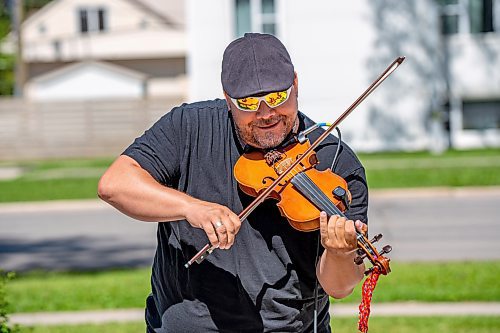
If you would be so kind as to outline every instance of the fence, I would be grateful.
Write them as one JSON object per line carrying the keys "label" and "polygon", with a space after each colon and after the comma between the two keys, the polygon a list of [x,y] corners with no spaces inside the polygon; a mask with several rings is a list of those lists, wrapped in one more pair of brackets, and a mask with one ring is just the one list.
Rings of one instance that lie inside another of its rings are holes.
{"label": "fence", "polygon": [[179,105],[183,100],[182,96],[167,99],[123,100],[45,103],[34,102],[18,99],[0,99],[0,161],[57,158],[95,157],[102,156],[116,156],[147,128],[174,106]]}

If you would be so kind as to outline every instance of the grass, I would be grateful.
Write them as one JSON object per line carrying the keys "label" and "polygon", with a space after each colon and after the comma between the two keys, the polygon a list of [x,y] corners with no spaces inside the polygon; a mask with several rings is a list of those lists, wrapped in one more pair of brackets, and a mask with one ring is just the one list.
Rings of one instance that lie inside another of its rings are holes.
{"label": "grass", "polygon": [[[471,316],[461,317],[384,317],[378,317],[372,316],[369,321],[369,332],[398,333],[426,333],[430,332],[449,333],[495,333],[500,332],[500,317],[487,316],[483,317],[475,317]],[[333,317],[331,323],[333,333],[348,333],[357,331],[357,318],[352,317],[338,318]]]}
{"label": "grass", "polygon": [[145,332],[146,327],[144,322],[133,322],[129,323],[114,323],[102,324],[72,325],[50,326],[23,327],[19,333],[65,333],[69,332],[74,333],[100,333],[104,332],[109,333],[141,333]]}
{"label": "grass", "polygon": [[150,291],[150,269],[134,269],[132,270],[118,270],[94,272],[72,272],[68,273],[46,272],[35,272],[18,276],[7,285],[8,299],[10,306],[10,312],[66,311],[71,310],[80,310],[126,308],[141,308],[145,306],[145,300]]}
{"label": "grass", "polygon": [[369,186],[374,189],[381,188],[423,187],[446,186],[481,186],[500,185],[500,149],[484,149],[468,151],[448,151],[442,155],[433,155],[428,152],[360,154],[359,157],[365,167]]}
{"label": "grass", "polygon": [[51,200],[76,199],[88,199],[97,197],[96,191],[99,178],[108,166],[112,163],[112,159],[81,159],[79,160],[38,161],[18,163],[2,163],[0,166],[5,168],[16,167],[22,170],[22,176],[14,179],[0,181],[0,202],[38,201]]}
{"label": "grass", "polygon": [[83,178],[75,179],[69,178],[66,179],[32,180],[21,179],[17,180],[0,182],[0,202],[12,202],[35,201],[55,200],[78,199],[86,199],[97,198],[97,190],[98,178]]}
{"label": "grass", "polygon": [[[381,276],[373,297],[373,302],[412,301],[435,302],[480,301],[500,301],[500,286],[496,278],[500,272],[500,261],[486,262],[410,263],[391,263],[392,272],[387,276]],[[359,303],[361,296],[361,283],[351,295],[343,300],[335,300],[335,302],[352,302]]]}
{"label": "grass", "polygon": [[500,185],[500,177],[499,166],[493,167],[464,167],[458,170],[455,168],[448,168],[434,169],[428,168],[424,169],[386,170],[374,170],[366,169],[367,179],[370,189],[389,188],[431,187],[441,186],[446,187],[473,186],[483,186]]}
{"label": "grass", "polygon": [[[146,297],[150,289],[149,281],[150,269],[135,269],[117,271],[68,273],[42,272],[28,273],[10,281],[7,287],[8,300],[11,305],[10,312],[24,312],[81,310],[123,308],[142,308]],[[496,279],[500,274],[500,261],[492,262],[432,263],[393,263],[390,275],[381,277],[373,298],[373,302],[410,301],[441,302],[470,301],[500,301],[500,285]],[[360,303],[360,285],[353,294],[344,300],[336,300],[333,302],[345,302]]]}
{"label": "grass", "polygon": [[[447,187],[462,186],[483,186],[500,185],[500,149],[484,149],[469,151],[448,151],[441,155],[433,155],[427,152],[405,153],[358,154],[366,169],[370,189],[391,188],[427,187],[443,186]],[[0,181],[0,202],[34,201],[68,199],[83,199],[96,198],[96,189],[99,177],[112,162],[112,158],[106,159],[87,159],[44,161],[37,161],[18,163],[0,163],[0,167],[17,167],[24,172],[20,177],[13,179]]]}
{"label": "grass", "polygon": [[[400,333],[426,333],[430,332],[449,333],[496,333],[500,331],[500,317],[485,316],[481,317],[475,316],[453,317],[379,317],[372,316],[369,321],[369,332]],[[75,333],[96,333],[100,332],[113,333],[137,333],[146,331],[144,322],[132,322],[130,323],[113,323],[97,325],[84,325],[44,326],[26,327],[21,330],[21,333],[64,333],[68,332]],[[345,317],[339,318],[333,317],[331,323],[333,333],[348,333],[355,332],[357,327],[357,318],[353,317]]]}

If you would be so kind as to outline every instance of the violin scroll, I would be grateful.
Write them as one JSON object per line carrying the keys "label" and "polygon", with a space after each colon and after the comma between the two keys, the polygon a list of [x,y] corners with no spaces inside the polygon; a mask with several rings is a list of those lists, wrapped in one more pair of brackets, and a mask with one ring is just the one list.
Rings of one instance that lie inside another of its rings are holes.
{"label": "violin scroll", "polygon": [[386,275],[391,272],[389,262],[391,260],[383,255],[392,251],[392,246],[386,244],[379,253],[373,244],[381,239],[383,235],[378,233],[373,239],[369,241],[361,232],[357,232],[358,256],[353,260],[357,265],[361,265],[366,257],[367,257],[373,266],[366,271],[365,272],[365,276],[371,273],[376,266],[381,274]]}

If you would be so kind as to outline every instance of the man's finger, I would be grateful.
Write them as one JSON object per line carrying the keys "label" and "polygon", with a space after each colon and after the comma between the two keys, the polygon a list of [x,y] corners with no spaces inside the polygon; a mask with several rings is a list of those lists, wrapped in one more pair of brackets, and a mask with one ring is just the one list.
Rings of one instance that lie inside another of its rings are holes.
{"label": "man's finger", "polygon": [[201,227],[205,232],[212,246],[219,246],[219,241],[213,225],[211,224],[213,223],[203,223]]}
{"label": "man's finger", "polygon": [[211,223],[214,227],[215,232],[218,239],[219,244],[219,248],[224,249],[226,248],[228,241],[227,229],[223,221],[224,220],[219,219],[214,222]]}
{"label": "man's finger", "polygon": [[226,245],[223,249],[228,249],[233,245],[235,236],[235,228],[232,221],[230,220],[228,216],[226,216],[220,220],[224,221],[223,222],[223,227],[220,229],[225,228],[220,232],[225,232],[225,234],[227,241]]}
{"label": "man's finger", "polygon": [[366,236],[368,228],[366,224],[361,222],[360,220],[356,220],[355,225],[357,230],[361,232],[362,233]]}
{"label": "man's finger", "polygon": [[351,220],[350,220],[346,222],[345,227],[345,235],[346,239],[345,240],[348,245],[352,248],[356,247],[357,243],[356,239],[355,224],[356,223]]}
{"label": "man's finger", "polygon": [[231,212],[228,215],[228,217],[232,226],[232,229],[229,229],[228,232],[232,232],[233,234],[237,234],[239,231],[241,227],[241,222],[238,216],[235,214]]}
{"label": "man's finger", "polygon": [[328,220],[326,212],[322,211],[321,213],[320,211],[320,216],[319,221],[320,219],[320,233],[322,242],[326,241],[328,238]]}
{"label": "man's finger", "polygon": [[345,237],[345,232],[346,218],[344,217],[339,217],[335,223],[334,232],[335,230],[335,236],[339,244],[343,244],[344,246],[348,245],[346,240]]}

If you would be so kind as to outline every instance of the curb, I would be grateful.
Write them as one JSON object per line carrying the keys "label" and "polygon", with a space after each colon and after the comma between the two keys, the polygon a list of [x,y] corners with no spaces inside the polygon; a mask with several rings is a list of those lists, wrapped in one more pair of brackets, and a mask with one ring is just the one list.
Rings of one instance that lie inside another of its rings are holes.
{"label": "curb", "polygon": [[[388,303],[373,304],[371,307],[371,315],[374,316],[500,316],[500,302],[470,302],[446,303],[402,302]],[[113,322],[135,322],[144,320],[144,309],[125,309],[119,310],[80,311],[70,312],[55,312],[21,313],[10,315],[10,323],[28,326],[35,326],[44,325],[48,326],[55,325],[99,324]],[[333,318],[338,317],[350,317],[358,315],[358,304],[334,304],[330,306],[330,314]]]}
{"label": "curb", "polygon": [[16,213],[39,212],[60,211],[89,210],[102,210],[109,209],[112,207],[100,199],[84,199],[80,200],[57,200],[49,201],[27,202],[0,203],[0,213]]}
{"label": "curb", "polygon": [[[449,302],[437,303],[415,302],[395,302],[393,303],[380,303],[371,305],[371,315],[376,316],[496,316],[500,315],[500,302]],[[358,316],[358,305],[348,304],[334,304],[330,306],[330,315],[334,316]]]}
{"label": "curb", "polygon": [[27,326],[35,326],[44,325],[48,326],[57,325],[99,324],[113,322],[135,322],[144,320],[144,309],[124,309],[122,310],[98,310],[94,311],[56,312],[21,313],[17,314],[13,314],[9,316],[11,323]]}

